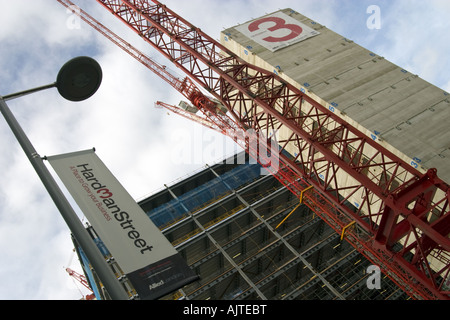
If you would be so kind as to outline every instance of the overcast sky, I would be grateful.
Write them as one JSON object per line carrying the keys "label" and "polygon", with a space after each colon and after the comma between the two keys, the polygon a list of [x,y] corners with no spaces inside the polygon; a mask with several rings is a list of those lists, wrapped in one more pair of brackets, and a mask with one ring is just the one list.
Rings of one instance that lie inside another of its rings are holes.
{"label": "overcast sky", "polygon": [[[135,199],[139,200],[167,184],[233,152],[233,145],[224,138],[186,120],[153,107],[157,100],[175,104],[183,97],[148,70],[82,22],[79,26],[71,14],[55,0],[0,0],[0,96],[54,82],[59,69],[68,59],[85,54],[96,59],[102,65],[104,76],[103,83],[96,95],[86,101],[78,103],[66,102],[54,89],[7,102],[41,156],[72,152],[95,147],[100,157]],[[450,29],[450,0],[279,0],[275,1],[261,0],[167,0],[162,2],[213,37],[219,39],[221,30],[283,8],[291,8],[307,16],[445,90],[450,92],[450,43],[448,33]],[[85,291],[66,274],[65,266],[81,272],[81,268],[74,253],[68,229],[2,117],[0,121],[0,140],[2,147],[0,158],[0,254],[0,299],[79,299]],[[93,0],[72,0],[77,4],[128,41],[169,67],[169,63]],[[380,9],[381,22],[373,29],[367,27],[374,11],[367,10],[373,4]],[[81,220],[84,215],[76,208]]]}

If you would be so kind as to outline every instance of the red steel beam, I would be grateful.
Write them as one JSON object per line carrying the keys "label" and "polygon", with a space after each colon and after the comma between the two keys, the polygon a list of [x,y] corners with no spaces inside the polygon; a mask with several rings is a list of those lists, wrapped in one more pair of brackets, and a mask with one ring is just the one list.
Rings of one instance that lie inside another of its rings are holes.
{"label": "red steel beam", "polygon": [[[450,294],[442,285],[442,277],[447,277],[449,267],[447,257],[450,253],[449,226],[449,186],[437,177],[433,170],[423,174],[346,122],[318,102],[274,74],[245,62],[209,36],[157,1],[135,0],[96,0],[182,70],[194,81],[221,102],[228,110],[229,117],[242,128],[251,129],[269,136],[278,131],[293,132],[280,140],[279,159],[285,166],[281,172],[289,171],[283,178],[294,193],[299,194],[301,187],[297,182],[305,178],[314,188],[315,200],[311,200],[310,206],[322,212],[321,217],[336,229],[342,228],[339,216],[357,223],[356,231],[346,239],[379,264],[399,285],[415,298],[448,299]],[[356,210],[345,202],[354,194],[361,194],[362,202]],[[432,258],[441,260],[442,264],[434,270],[428,266]],[[349,183],[343,186],[338,179],[343,176],[350,177]],[[323,200],[329,204],[321,209],[319,205]]]}

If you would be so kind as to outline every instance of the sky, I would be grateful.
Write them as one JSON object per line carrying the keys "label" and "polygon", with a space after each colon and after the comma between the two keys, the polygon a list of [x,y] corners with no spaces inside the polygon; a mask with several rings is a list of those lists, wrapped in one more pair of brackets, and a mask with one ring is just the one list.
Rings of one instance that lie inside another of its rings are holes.
{"label": "sky", "polygon": [[[234,144],[221,136],[187,120],[153,107],[157,100],[177,105],[182,96],[147,69],[74,16],[55,0],[0,0],[0,96],[55,82],[60,66],[75,56],[91,56],[99,62],[103,71],[103,82],[97,93],[86,101],[75,103],[64,100],[54,88],[7,102],[41,157],[95,148],[98,155],[133,197],[138,201],[180,178],[184,177],[235,152]],[[291,8],[311,18],[336,32],[445,90],[450,92],[450,44],[448,32],[450,28],[450,1],[446,0],[229,0],[164,0],[163,3],[214,38],[219,39],[222,30],[284,8]],[[87,292],[64,271],[66,267],[82,272],[71,241],[69,230],[3,118],[0,121],[0,231],[0,300],[78,300]],[[93,0],[72,0],[115,32],[159,62],[170,67],[170,63]],[[83,214],[60,184],[82,221],[86,221]]]}

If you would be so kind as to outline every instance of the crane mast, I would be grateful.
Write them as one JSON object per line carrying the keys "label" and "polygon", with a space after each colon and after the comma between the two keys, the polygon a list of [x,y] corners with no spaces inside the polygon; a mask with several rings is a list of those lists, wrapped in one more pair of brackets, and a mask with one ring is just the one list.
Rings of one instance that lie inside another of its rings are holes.
{"label": "crane mast", "polygon": [[[450,273],[450,187],[437,176],[436,170],[432,169],[423,174],[342,119],[323,105],[273,73],[247,63],[215,40],[156,0],[96,0],[100,4],[128,26],[188,76],[183,80],[174,77],[164,68],[119,39],[91,17],[84,20],[179,91],[202,113],[202,117],[163,103],[158,105],[231,137],[262,163],[271,162],[267,154],[250,142],[255,139],[270,141],[277,139],[276,155],[280,165],[270,172],[335,230],[340,233],[344,231],[348,242],[380,268],[410,296],[417,299],[450,299],[450,290],[443,285]],[[355,195],[361,196],[362,202],[357,209],[349,204],[348,199]],[[340,175],[348,176],[345,186],[336,178]],[[56,0],[66,6],[72,2],[64,0]],[[213,97],[205,96],[198,87]],[[434,267],[429,266],[431,261],[437,262]]]}

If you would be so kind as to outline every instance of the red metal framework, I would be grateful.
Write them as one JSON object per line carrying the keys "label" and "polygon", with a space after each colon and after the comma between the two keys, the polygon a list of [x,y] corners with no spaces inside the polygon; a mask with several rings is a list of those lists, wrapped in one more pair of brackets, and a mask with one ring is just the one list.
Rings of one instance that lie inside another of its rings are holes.
{"label": "red metal framework", "polygon": [[[135,0],[96,0],[125,23],[222,104],[228,110],[226,114],[218,111],[217,104],[202,94],[191,94],[186,97],[218,128],[232,136],[238,142],[248,142],[251,137],[237,134],[239,130],[256,132],[267,137],[278,136],[278,158],[280,162],[278,170],[271,172],[297,196],[308,184],[315,187],[303,195],[304,203],[310,207],[339,233],[354,220],[356,227],[346,232],[347,240],[376,264],[412,297],[420,299],[450,299],[450,291],[444,284],[450,273],[450,229],[449,186],[437,177],[435,170],[422,174],[395,155],[344,121],[327,108],[276,75],[261,68],[248,64],[203,32],[157,1]],[[356,208],[348,202],[355,197],[361,198],[360,205]],[[257,150],[260,161],[263,155]],[[185,89],[175,88],[183,93]]]}
{"label": "red metal framework", "polygon": [[89,285],[84,275],[82,275],[73,270],[69,268],[66,268],[66,272],[77,281],[90,291],[92,293],[85,296],[84,299],[89,300],[91,300],[95,299],[95,295]]}

